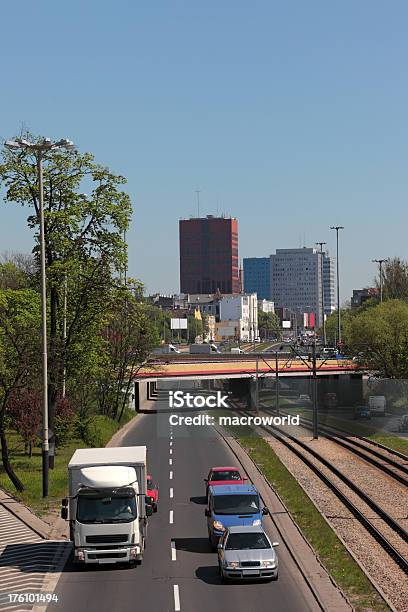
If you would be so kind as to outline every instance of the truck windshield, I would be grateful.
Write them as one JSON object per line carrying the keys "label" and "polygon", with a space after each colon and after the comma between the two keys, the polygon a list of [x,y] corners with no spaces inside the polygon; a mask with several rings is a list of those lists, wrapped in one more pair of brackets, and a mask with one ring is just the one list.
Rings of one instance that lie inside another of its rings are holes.
{"label": "truck windshield", "polygon": [[119,491],[115,493],[111,492],[97,491],[84,491],[79,493],[78,497],[77,512],[77,520],[82,523],[118,523],[131,522],[137,518],[137,508],[135,494],[131,491],[127,492]]}
{"label": "truck windshield", "polygon": [[259,497],[255,494],[238,494],[234,495],[220,495],[214,496],[214,512],[219,515],[244,514],[253,514],[259,512]]}

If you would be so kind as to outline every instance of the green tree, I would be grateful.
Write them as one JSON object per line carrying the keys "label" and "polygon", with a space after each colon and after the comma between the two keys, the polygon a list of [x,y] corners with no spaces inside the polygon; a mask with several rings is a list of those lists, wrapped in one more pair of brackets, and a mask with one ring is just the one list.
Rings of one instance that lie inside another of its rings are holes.
{"label": "green tree", "polygon": [[127,287],[120,287],[112,292],[111,311],[104,334],[107,344],[109,358],[103,379],[100,382],[100,408],[102,412],[116,419],[120,420],[127,405],[132,388],[132,382],[139,369],[144,365],[151,352],[152,348],[159,343],[159,337],[157,329],[149,316],[149,306],[142,302],[139,294],[140,284],[130,280]]}
{"label": "green tree", "polygon": [[389,300],[374,307],[361,312],[350,320],[348,344],[355,355],[359,355],[359,361],[382,377],[393,378],[406,378],[408,374],[408,303],[398,300]]}
{"label": "green tree", "polygon": [[[326,318],[326,332],[327,344],[334,347],[337,345],[338,339],[338,325],[337,310]],[[343,308],[340,310],[341,318],[341,323],[342,341],[347,347],[349,343],[349,332],[350,322],[356,313],[350,308]],[[321,327],[318,334],[321,336],[324,334]]]}
{"label": "green tree", "polygon": [[[408,263],[395,256],[394,258],[387,260],[383,265],[383,300],[392,299],[408,299]],[[379,279],[376,279],[376,284],[379,289],[380,286]]]}
{"label": "green tree", "polygon": [[[44,181],[46,265],[47,269],[49,304],[49,407],[51,428],[57,399],[61,390],[62,374],[69,345],[75,334],[81,334],[82,313],[87,309],[89,319],[90,294],[101,297],[101,279],[105,282],[106,291],[112,282],[112,271],[123,270],[126,264],[126,248],[122,237],[129,224],[131,206],[129,196],[121,189],[126,181],[122,176],[114,174],[107,168],[95,163],[92,154],[54,149],[44,155]],[[5,189],[5,201],[29,207],[33,212],[28,217],[28,225],[38,233],[39,221],[39,204],[36,159],[31,150],[12,151],[3,149],[3,162],[0,166],[0,181]],[[71,329],[64,340],[61,336],[63,327],[61,317],[65,280],[72,278],[79,279],[77,291],[82,290],[71,313]],[[27,132],[24,137],[32,141],[41,141]],[[33,252],[38,258],[38,243]],[[89,195],[81,193],[86,189]]]}
{"label": "green tree", "polygon": [[268,312],[264,312],[258,309],[258,327],[260,336],[265,338],[269,337],[273,335],[279,336],[280,332],[280,322],[278,316],[274,313]]}
{"label": "green tree", "polygon": [[24,487],[14,471],[10,461],[6,429],[8,404],[13,394],[26,387],[35,388],[38,380],[40,348],[40,298],[37,292],[30,289],[16,290],[0,290],[0,437],[2,461],[4,469],[18,491],[22,491]]}

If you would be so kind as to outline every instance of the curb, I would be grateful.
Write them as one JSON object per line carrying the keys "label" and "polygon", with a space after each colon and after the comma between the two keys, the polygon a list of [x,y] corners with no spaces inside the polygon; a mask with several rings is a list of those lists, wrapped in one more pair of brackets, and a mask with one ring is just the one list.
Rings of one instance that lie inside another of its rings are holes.
{"label": "curb", "polygon": [[1,505],[34,532],[43,539],[48,539],[49,537],[52,526],[47,523],[38,517],[26,506],[2,489],[0,489],[0,505]]}

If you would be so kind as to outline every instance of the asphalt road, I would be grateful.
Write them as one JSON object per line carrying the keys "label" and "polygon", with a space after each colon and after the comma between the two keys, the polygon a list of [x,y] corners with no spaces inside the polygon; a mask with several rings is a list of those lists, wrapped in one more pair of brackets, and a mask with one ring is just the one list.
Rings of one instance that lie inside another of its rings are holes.
{"label": "asphalt road", "polygon": [[[216,554],[210,551],[207,536],[203,479],[212,465],[236,465],[236,460],[228,448],[212,429],[174,426],[171,433],[168,414],[140,415],[140,420],[122,442],[123,446],[145,444],[148,448],[149,471],[159,484],[159,511],[150,518],[146,553],[142,565],[132,569],[104,566],[93,569],[77,570],[69,561],[57,585],[58,610],[66,612],[142,611],[163,612],[178,610],[196,612],[221,611],[248,612],[249,610],[283,612],[319,610],[302,577],[284,546],[279,547],[279,581],[267,583],[220,584]],[[268,529],[273,540],[279,539],[270,522]]]}

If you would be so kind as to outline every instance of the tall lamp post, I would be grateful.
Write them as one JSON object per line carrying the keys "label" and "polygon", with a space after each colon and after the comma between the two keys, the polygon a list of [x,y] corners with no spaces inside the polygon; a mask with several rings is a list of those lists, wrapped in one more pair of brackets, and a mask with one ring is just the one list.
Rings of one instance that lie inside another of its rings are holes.
{"label": "tall lamp post", "polygon": [[341,345],[341,324],[340,301],[340,291],[339,268],[339,230],[343,230],[345,228],[342,226],[331,226],[330,229],[336,231],[336,261],[337,273],[336,271],[337,277],[337,341],[338,345]]}
{"label": "tall lamp post", "polygon": [[372,262],[374,263],[378,263],[379,267],[380,287],[380,303],[384,302],[383,301],[383,276],[382,267],[384,263],[388,261],[388,259],[373,259]]}
{"label": "tall lamp post", "polygon": [[12,150],[28,150],[32,152],[36,158],[37,166],[39,197],[40,250],[41,284],[42,335],[43,403],[43,412],[42,435],[43,439],[42,452],[42,481],[43,497],[48,497],[49,449],[48,406],[48,382],[47,351],[47,319],[46,312],[47,308],[46,285],[45,246],[44,221],[44,197],[43,174],[43,159],[45,154],[49,151],[60,148],[72,149],[74,145],[70,140],[64,139],[54,142],[49,139],[44,139],[38,142],[31,142],[22,138],[20,139],[6,141],[5,146]]}
{"label": "tall lamp post", "polygon": [[324,292],[323,269],[324,271],[323,262],[323,246],[327,244],[326,242],[316,242],[315,245],[320,245],[321,261],[321,307],[322,315],[323,337],[323,345],[326,346],[326,324],[325,320],[324,301]]}

